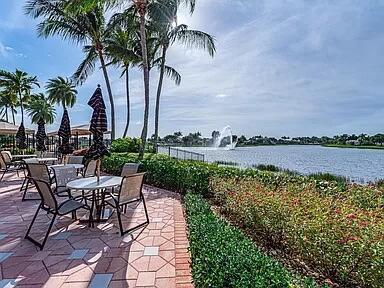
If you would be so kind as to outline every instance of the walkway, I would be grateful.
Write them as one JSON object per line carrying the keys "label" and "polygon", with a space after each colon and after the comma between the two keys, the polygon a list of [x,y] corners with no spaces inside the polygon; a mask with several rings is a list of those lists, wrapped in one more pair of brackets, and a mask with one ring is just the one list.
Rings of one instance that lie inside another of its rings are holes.
{"label": "walkway", "polygon": [[[188,242],[186,234],[186,227],[179,195],[171,192],[150,187],[145,187],[145,195],[150,219],[150,223],[145,229],[124,237],[120,236],[117,227],[116,212],[109,221],[92,228],[74,221],[69,217],[63,217],[57,220],[43,251],[41,251],[23,237],[37,207],[38,201],[29,201],[21,202],[21,196],[19,190],[22,181],[14,175],[7,175],[0,184],[0,287],[95,287],[99,288],[108,287],[156,287],[160,288],[185,287],[194,287],[191,283],[191,274],[189,266]],[[140,223],[144,216],[141,206],[127,210],[125,225]],[[47,228],[47,214],[42,213],[38,218],[39,223],[34,230],[37,236],[43,234],[37,230]]]}

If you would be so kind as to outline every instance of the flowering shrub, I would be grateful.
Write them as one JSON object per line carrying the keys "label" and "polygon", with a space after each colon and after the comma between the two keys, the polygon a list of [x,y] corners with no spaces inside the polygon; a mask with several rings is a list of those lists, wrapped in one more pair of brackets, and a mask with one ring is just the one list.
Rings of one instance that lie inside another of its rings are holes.
{"label": "flowering shrub", "polygon": [[345,192],[341,192],[337,195],[319,193],[317,183],[309,182],[303,185],[284,185],[275,190],[254,179],[224,179],[216,178],[212,183],[216,201],[222,206],[222,211],[236,219],[238,223],[252,233],[255,239],[259,239],[264,246],[270,246],[281,250],[291,257],[299,259],[331,279],[336,279],[341,283],[371,287],[381,287],[384,282],[384,219],[381,204],[383,192],[374,188],[355,185],[349,186]]}
{"label": "flowering shrub", "polygon": [[258,250],[251,240],[240,231],[214,215],[206,201],[199,196],[188,193],[185,200],[189,232],[190,248],[192,260],[192,271],[195,287],[227,287],[225,288],[238,287],[278,288],[287,287],[317,287],[312,279],[300,279],[296,278],[280,264]]}

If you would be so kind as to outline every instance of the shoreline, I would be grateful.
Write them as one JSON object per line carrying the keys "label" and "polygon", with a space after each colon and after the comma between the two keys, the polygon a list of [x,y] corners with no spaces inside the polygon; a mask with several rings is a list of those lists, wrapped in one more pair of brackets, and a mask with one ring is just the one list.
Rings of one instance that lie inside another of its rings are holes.
{"label": "shoreline", "polygon": [[344,144],[346,145],[338,144],[323,144],[320,146],[330,148],[341,148],[346,149],[344,148],[361,149],[365,149],[380,150],[384,150],[384,146],[380,146],[362,145],[350,145]]}

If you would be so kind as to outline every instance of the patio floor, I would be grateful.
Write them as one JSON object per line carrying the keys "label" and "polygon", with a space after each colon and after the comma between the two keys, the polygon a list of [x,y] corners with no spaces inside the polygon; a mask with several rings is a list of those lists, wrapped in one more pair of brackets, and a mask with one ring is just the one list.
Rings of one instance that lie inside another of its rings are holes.
{"label": "patio floor", "polygon": [[[22,202],[19,190],[22,180],[14,175],[8,174],[0,184],[0,287],[95,287],[99,288],[108,287],[193,287],[189,265],[188,242],[186,234],[186,225],[179,196],[174,193],[152,187],[146,185],[144,192],[150,219],[149,225],[131,235],[121,237],[118,231],[116,212],[107,223],[102,223],[92,228],[73,220],[68,216],[59,218],[55,223],[44,250],[40,251],[36,246],[23,238],[37,207],[39,201],[28,201]],[[137,207],[131,207],[123,217],[125,227],[141,223],[144,219],[142,204]],[[42,211],[37,219],[38,223],[34,225],[32,236],[43,235],[42,229],[47,229],[49,220],[47,215]]]}

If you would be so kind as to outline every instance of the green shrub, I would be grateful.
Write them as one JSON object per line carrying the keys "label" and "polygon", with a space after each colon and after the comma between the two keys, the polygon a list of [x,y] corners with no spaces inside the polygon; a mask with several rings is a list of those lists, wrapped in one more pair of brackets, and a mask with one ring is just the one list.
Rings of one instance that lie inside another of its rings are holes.
{"label": "green shrub", "polygon": [[237,229],[217,217],[210,209],[209,205],[199,196],[191,194],[187,194],[185,201],[189,231],[190,248],[192,260],[192,271],[195,287],[224,287],[228,288],[235,287],[256,287],[260,288],[265,287],[295,287],[299,286],[314,287],[315,285],[313,281],[309,279],[302,281],[296,279],[281,265],[269,257],[262,253],[254,246],[253,242]]}
{"label": "green shrub", "polygon": [[279,167],[271,164],[259,164],[257,165],[253,165],[252,167],[262,171],[265,171],[278,172],[283,170]]}
{"label": "green shrub", "polygon": [[132,138],[129,137],[125,138],[121,138],[117,139],[112,142],[110,150],[111,152],[120,153],[138,153],[140,148],[141,140],[140,138]]}

